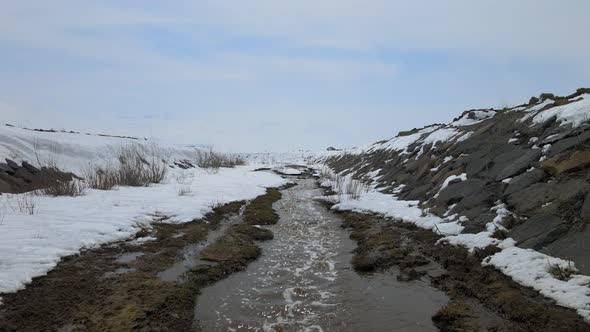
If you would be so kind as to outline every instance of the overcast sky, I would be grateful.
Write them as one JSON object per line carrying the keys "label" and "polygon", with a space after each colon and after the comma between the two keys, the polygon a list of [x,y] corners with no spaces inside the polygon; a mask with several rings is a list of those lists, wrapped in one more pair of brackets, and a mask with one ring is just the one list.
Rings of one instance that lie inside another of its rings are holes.
{"label": "overcast sky", "polygon": [[328,146],[354,146],[392,136],[398,131],[437,122],[447,122],[466,109],[502,106],[524,102],[543,91],[566,94],[582,86],[590,86],[590,45],[588,41],[590,1],[472,1],[319,0],[177,1],[71,1],[5,0],[0,7],[0,121],[18,125],[155,137],[182,143],[212,144],[221,149],[237,151],[283,151],[302,148],[322,149]]}

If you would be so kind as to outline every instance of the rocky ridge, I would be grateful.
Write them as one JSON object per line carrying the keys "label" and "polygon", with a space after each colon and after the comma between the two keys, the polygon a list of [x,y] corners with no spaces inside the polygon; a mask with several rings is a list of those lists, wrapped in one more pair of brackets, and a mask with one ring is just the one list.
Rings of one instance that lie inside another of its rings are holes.
{"label": "rocky ridge", "polygon": [[590,258],[587,240],[590,236],[590,157],[590,89],[582,88],[569,96],[559,96],[545,93],[530,99],[528,103],[505,109],[478,109],[465,111],[450,124],[436,124],[400,133],[394,138],[377,142],[364,148],[340,152],[329,157],[325,161],[328,166],[341,175],[350,175],[357,179],[375,181],[380,192],[395,194],[402,200],[418,200],[423,209],[441,217],[456,216],[464,228],[462,233],[480,233],[497,215],[495,209],[502,204],[509,210],[509,217],[503,220],[502,229],[493,235],[501,239],[511,236],[523,248],[530,248],[549,255],[573,261],[581,273],[590,275]]}

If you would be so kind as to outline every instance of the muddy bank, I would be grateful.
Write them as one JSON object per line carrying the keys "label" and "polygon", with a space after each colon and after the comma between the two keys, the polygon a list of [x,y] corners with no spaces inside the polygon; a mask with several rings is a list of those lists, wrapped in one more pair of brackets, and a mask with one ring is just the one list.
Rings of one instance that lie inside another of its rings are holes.
{"label": "muddy bank", "polygon": [[397,266],[400,272],[397,278],[403,280],[428,279],[431,284],[447,293],[451,299],[450,303],[440,310],[432,318],[437,327],[444,331],[590,331],[590,326],[575,311],[558,306],[534,291],[519,285],[495,269],[481,266],[481,259],[490,253],[485,251],[495,249],[491,248],[471,255],[464,249],[446,245],[433,245],[440,237],[431,231],[420,229],[411,224],[401,223],[375,216],[346,212],[338,214],[344,221],[342,226],[350,230],[350,237],[358,243],[353,260],[354,268],[362,273],[369,273]]}
{"label": "muddy bank", "polygon": [[78,255],[64,258],[47,276],[36,278],[24,290],[11,294],[3,294],[4,305],[0,307],[0,331],[187,331],[192,329],[195,297],[201,288],[244,268],[261,254],[257,242],[272,238],[272,233],[242,222],[247,214],[243,202],[235,202],[217,208],[203,219],[180,225],[156,223],[153,230],[140,233],[137,237],[151,236],[157,239],[139,244],[132,241],[116,243],[93,250],[88,250]]}

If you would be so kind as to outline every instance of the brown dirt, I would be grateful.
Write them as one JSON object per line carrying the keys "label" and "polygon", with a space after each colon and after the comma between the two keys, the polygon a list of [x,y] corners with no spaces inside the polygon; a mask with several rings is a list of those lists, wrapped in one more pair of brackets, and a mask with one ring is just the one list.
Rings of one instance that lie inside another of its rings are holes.
{"label": "brown dirt", "polygon": [[[447,245],[433,245],[440,237],[431,231],[420,229],[411,224],[386,220],[377,216],[346,212],[341,214],[344,226],[352,231],[350,237],[358,243],[353,260],[353,266],[356,270],[364,273],[394,266],[398,266],[402,272],[400,280],[411,280],[412,274],[418,278],[414,269],[431,261],[438,263],[445,271],[440,275],[429,275],[431,283],[448,294],[451,299],[450,303],[439,311],[432,319],[441,331],[475,331],[479,330],[500,331],[590,331],[590,326],[573,310],[558,306],[553,301],[542,296],[533,290],[519,285],[495,269],[481,266],[481,259],[493,252],[495,248],[488,248],[470,255],[465,249]],[[484,316],[494,316],[491,322],[482,323]]]}
{"label": "brown dirt", "polygon": [[[16,293],[3,295],[4,306],[0,307],[0,331],[100,331],[186,331],[193,330],[194,303],[200,288],[219,280],[236,271],[244,269],[248,263],[258,257],[260,250],[255,241],[271,239],[273,233],[253,226],[242,224],[231,226],[222,237],[202,251],[202,258],[217,262],[210,265],[199,265],[185,274],[184,282],[167,282],[159,279],[158,274],[179,260],[182,250],[189,245],[205,240],[209,231],[216,229],[224,218],[238,213],[244,202],[237,202],[218,207],[205,218],[206,222],[199,220],[180,225],[156,224],[150,235],[155,236],[157,240],[137,246],[122,242],[92,250],[88,250],[79,255],[66,257],[48,275],[34,279],[27,288]],[[116,259],[122,254],[139,252],[143,255],[130,262],[122,263]],[[266,216],[269,212],[260,207],[255,210]],[[274,197],[280,197],[280,191],[269,190]]]}

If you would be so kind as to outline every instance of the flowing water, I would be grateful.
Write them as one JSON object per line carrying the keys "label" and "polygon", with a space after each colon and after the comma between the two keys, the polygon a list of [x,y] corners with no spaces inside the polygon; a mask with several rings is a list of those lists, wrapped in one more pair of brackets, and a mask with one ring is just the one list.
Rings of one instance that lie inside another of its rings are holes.
{"label": "flowing water", "polygon": [[312,199],[322,193],[311,179],[298,180],[299,185],[282,192],[284,197],[273,206],[280,215],[280,223],[269,227],[275,235],[274,240],[262,243],[263,255],[243,272],[237,273],[203,290],[197,301],[195,316],[202,331],[436,331],[430,317],[447,302],[446,296],[423,281],[403,282],[396,281],[396,270],[363,277],[352,270],[350,262],[355,244],[341,227],[339,217]]}

